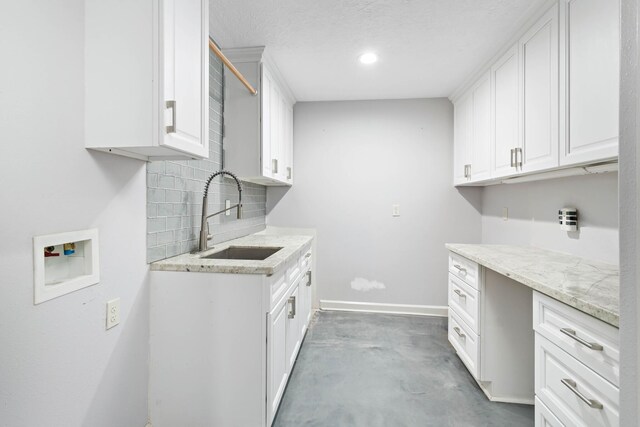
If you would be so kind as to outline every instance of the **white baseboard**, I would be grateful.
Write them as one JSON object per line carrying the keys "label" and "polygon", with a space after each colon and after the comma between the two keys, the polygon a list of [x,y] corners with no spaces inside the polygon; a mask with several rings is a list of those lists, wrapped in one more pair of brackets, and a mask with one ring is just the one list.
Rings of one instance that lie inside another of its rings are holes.
{"label": "white baseboard", "polygon": [[442,306],[413,305],[399,304],[390,304],[346,301],[320,300],[320,310],[346,311],[380,313],[395,314],[404,314],[425,316],[448,317],[448,306]]}

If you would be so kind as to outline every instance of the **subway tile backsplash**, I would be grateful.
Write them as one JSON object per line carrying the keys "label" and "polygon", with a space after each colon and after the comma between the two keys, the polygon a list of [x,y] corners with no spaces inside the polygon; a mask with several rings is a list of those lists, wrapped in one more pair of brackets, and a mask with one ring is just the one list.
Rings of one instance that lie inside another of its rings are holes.
{"label": "subway tile backsplash", "polygon": [[[156,161],[147,163],[147,262],[152,262],[195,250],[198,244],[204,184],[207,178],[222,167],[222,64],[215,55],[210,54],[210,75],[209,122],[210,156],[207,160]],[[214,236],[211,245],[260,231],[265,228],[266,205],[266,188],[259,185],[243,182],[243,219],[237,221],[234,210],[230,216],[219,215],[209,220],[210,233]],[[209,188],[209,213],[223,209],[227,198],[233,204],[237,203],[237,189],[233,180],[217,177]]]}

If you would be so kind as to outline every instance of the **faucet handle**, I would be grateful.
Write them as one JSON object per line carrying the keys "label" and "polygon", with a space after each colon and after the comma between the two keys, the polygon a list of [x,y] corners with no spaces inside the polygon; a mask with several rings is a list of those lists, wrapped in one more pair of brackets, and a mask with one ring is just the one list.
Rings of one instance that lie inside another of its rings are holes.
{"label": "faucet handle", "polygon": [[213,236],[214,235],[208,234],[207,236],[207,240],[212,240]]}

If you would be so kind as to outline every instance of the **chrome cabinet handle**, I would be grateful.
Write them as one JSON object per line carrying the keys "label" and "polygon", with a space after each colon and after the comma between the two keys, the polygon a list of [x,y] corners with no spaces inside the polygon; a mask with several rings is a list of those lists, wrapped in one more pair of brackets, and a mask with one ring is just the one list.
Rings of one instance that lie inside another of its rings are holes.
{"label": "chrome cabinet handle", "polygon": [[310,270],[306,273],[308,277],[308,280],[306,286],[311,286],[312,280],[312,271]]}
{"label": "chrome cabinet handle", "polygon": [[292,169],[291,167],[287,167],[287,179],[291,179],[292,175]]}
{"label": "chrome cabinet handle", "polygon": [[577,397],[590,407],[596,409],[603,409],[603,405],[599,401],[587,398],[581,392],[577,390],[577,386],[576,382],[570,379],[561,379],[561,383],[571,390]]}
{"label": "chrome cabinet handle", "polygon": [[466,298],[466,294],[462,293],[460,290],[456,289],[455,288],[454,293],[455,293],[461,298]]}
{"label": "chrome cabinet handle", "polygon": [[589,342],[578,336],[577,335],[576,331],[568,328],[561,328],[560,331],[571,338],[588,348],[595,351],[603,351],[603,346],[599,344]]}
{"label": "chrome cabinet handle", "polygon": [[460,338],[464,338],[466,337],[465,334],[461,333],[461,331],[459,327],[453,327],[453,329],[457,334]]}
{"label": "chrome cabinet handle", "polygon": [[288,316],[288,318],[291,319],[295,318],[296,312],[296,298],[295,296],[291,296],[288,300],[289,303],[291,307]]}
{"label": "chrome cabinet handle", "polygon": [[170,126],[166,126],[166,133],[175,133],[176,131],[176,101],[174,100],[168,100],[170,101],[166,101],[166,107],[167,109],[171,108],[172,112],[172,123]]}
{"label": "chrome cabinet handle", "polygon": [[467,272],[466,268],[461,267],[460,265],[454,264],[454,268],[458,269],[460,272],[464,272],[466,274]]}
{"label": "chrome cabinet handle", "polygon": [[[522,152],[523,154],[522,149],[521,147],[517,147],[516,149],[515,147],[515,166],[518,167],[522,168],[523,157]],[[520,154],[520,160],[518,160],[518,154]]]}
{"label": "chrome cabinet handle", "polygon": [[516,167],[516,163],[514,158],[515,150],[516,149],[511,149],[510,152],[510,166],[512,167]]}
{"label": "chrome cabinet handle", "polygon": [[464,177],[467,178],[471,178],[471,164],[468,164],[464,165]]}
{"label": "chrome cabinet handle", "polygon": [[278,159],[272,159],[272,173],[278,173]]}

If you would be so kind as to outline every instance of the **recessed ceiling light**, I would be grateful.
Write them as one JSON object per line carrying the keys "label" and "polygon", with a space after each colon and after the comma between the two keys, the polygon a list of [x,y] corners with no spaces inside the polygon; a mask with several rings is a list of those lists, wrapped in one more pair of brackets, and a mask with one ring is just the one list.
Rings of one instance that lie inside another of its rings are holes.
{"label": "recessed ceiling light", "polygon": [[378,55],[372,52],[368,52],[359,56],[359,61],[363,64],[372,64],[378,61]]}

